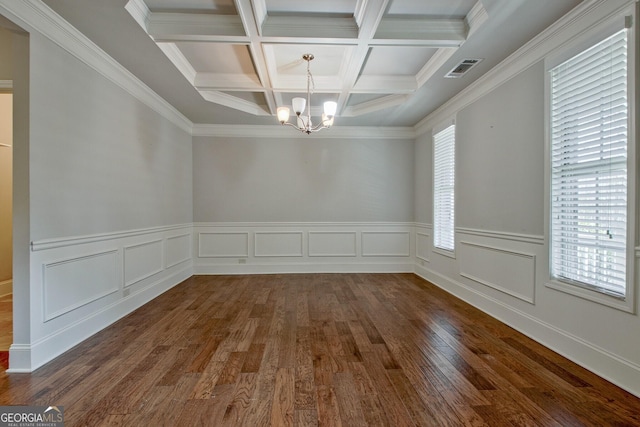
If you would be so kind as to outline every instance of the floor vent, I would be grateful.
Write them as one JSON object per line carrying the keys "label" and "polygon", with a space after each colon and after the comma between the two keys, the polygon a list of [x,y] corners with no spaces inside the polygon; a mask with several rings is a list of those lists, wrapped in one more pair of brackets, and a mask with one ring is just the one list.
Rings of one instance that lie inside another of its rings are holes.
{"label": "floor vent", "polygon": [[482,61],[482,59],[465,59],[453,68],[450,72],[445,75],[446,78],[460,78],[468,71],[473,67]]}

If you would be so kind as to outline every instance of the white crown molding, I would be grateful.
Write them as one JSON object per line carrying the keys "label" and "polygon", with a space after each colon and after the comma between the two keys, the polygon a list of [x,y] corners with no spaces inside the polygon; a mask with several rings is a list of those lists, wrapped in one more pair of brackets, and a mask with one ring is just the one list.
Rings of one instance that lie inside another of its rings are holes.
{"label": "white crown molding", "polygon": [[2,0],[0,4],[0,13],[12,20],[21,21],[26,30],[38,32],[55,43],[82,62],[99,73],[168,120],[187,132],[191,132],[192,122],[115,60],[41,1],[29,0],[20,1]]}
{"label": "white crown molding", "polygon": [[197,72],[194,81],[194,86],[199,90],[216,90],[264,92],[264,89],[256,75],[252,75],[224,73],[201,72]]}
{"label": "white crown molding", "polygon": [[194,124],[192,136],[218,137],[238,137],[290,139],[304,139],[308,138],[325,139],[415,139],[415,131],[410,127],[359,127],[335,126],[329,129],[307,135],[276,123],[273,125],[235,125],[213,124]]}
{"label": "white crown molding", "polygon": [[615,15],[638,0],[585,0],[500,63],[414,126],[417,136],[428,132],[438,123],[455,114],[528,68],[570,40],[589,30],[591,26],[608,16]]}

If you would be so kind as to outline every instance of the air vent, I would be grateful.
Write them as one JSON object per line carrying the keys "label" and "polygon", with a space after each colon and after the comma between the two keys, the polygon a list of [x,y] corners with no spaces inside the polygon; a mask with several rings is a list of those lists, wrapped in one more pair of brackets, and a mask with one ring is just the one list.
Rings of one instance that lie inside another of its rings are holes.
{"label": "air vent", "polygon": [[465,59],[453,68],[450,72],[445,75],[446,78],[459,78],[463,76],[467,72],[476,65],[482,61],[482,59]]}

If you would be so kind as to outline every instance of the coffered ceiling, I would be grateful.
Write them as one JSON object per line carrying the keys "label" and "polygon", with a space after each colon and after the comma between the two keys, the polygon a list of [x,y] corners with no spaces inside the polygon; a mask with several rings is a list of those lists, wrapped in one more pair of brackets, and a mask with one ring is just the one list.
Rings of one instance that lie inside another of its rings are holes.
{"label": "coffered ceiling", "polygon": [[[256,124],[276,124],[275,114],[278,106],[290,106],[292,97],[303,96],[306,91],[306,64],[301,55],[311,52],[315,57],[310,65],[314,80],[313,115],[319,115],[322,101],[332,100],[338,103],[337,124],[360,125],[411,126],[476,79],[577,4],[579,0],[142,0],[44,0],[48,5],[129,69],[195,123]],[[445,75],[466,59],[480,60],[478,65],[456,80]]]}

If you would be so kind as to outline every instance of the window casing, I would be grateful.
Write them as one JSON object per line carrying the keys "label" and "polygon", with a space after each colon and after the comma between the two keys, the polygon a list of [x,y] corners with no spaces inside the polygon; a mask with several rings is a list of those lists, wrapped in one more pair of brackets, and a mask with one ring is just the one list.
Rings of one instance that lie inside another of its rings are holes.
{"label": "window casing", "polygon": [[[618,30],[549,70],[550,194],[550,272],[552,281],[583,290],[575,294],[599,301],[599,297],[590,298],[588,292],[623,301],[629,297],[629,265],[633,248],[630,244],[629,221],[629,148],[632,137],[630,93],[629,29]],[[623,304],[623,310],[631,307]]]}
{"label": "window casing", "polygon": [[434,148],[434,189],[433,193],[434,201],[434,247],[441,250],[449,253],[453,253],[455,246],[455,125],[451,125],[443,130],[436,133],[433,138]]}

